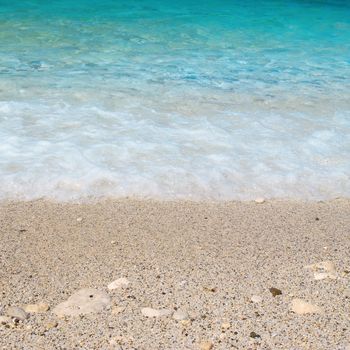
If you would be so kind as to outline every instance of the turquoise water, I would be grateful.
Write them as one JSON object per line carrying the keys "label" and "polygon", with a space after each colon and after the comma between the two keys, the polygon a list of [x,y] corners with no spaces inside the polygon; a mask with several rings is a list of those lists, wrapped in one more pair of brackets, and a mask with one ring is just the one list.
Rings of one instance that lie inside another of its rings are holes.
{"label": "turquoise water", "polygon": [[111,1],[30,1],[0,0],[0,198],[16,197],[35,198],[44,196],[65,199],[93,196],[138,196],[145,197],[212,199],[250,199],[259,196],[316,199],[350,195],[350,5],[347,1],[268,0],[164,1],[147,0]]}

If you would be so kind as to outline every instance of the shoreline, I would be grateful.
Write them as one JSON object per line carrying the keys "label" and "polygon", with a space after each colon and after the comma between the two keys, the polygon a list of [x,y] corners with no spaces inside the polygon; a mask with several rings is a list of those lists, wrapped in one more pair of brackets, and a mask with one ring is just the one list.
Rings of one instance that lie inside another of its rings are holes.
{"label": "shoreline", "polygon": [[[47,303],[51,309],[42,313],[30,313],[29,318],[14,325],[0,325],[0,348],[9,349],[229,349],[330,349],[348,350],[350,344],[349,310],[350,290],[350,199],[341,198],[328,201],[308,202],[289,200],[268,200],[261,204],[241,201],[220,202],[168,201],[124,199],[105,199],[87,203],[62,203],[46,201],[0,201],[0,285],[2,293],[0,301],[0,315],[4,315],[9,306],[22,306],[28,304]],[[57,317],[54,308],[82,288],[95,288],[109,294],[111,305],[100,312],[79,317]],[[298,315],[291,307],[296,298],[318,307],[318,312]],[[171,310],[171,315],[148,318],[140,311],[144,308]],[[318,266],[316,271],[304,267],[330,261],[336,270],[329,275]],[[109,291],[107,285],[119,278],[128,278],[128,286]],[[188,316],[181,321],[174,319],[175,310],[181,310]],[[282,294],[273,296],[271,288],[279,289]],[[315,273],[325,273],[321,279],[315,279]],[[50,323],[56,325],[48,329]]]}
{"label": "shoreline", "polygon": [[307,204],[332,203],[338,201],[350,201],[350,196],[337,196],[326,198],[277,197],[271,197],[257,196],[253,198],[245,199],[218,199],[190,197],[178,197],[135,196],[131,195],[125,196],[93,196],[84,196],[80,198],[62,199],[54,197],[27,198],[23,197],[17,198],[0,198],[0,207],[6,205],[24,203],[44,203],[68,205],[91,205],[111,202],[150,203],[155,203],[202,204],[228,204],[233,203],[254,204],[261,204],[260,199],[264,203],[294,203]]}

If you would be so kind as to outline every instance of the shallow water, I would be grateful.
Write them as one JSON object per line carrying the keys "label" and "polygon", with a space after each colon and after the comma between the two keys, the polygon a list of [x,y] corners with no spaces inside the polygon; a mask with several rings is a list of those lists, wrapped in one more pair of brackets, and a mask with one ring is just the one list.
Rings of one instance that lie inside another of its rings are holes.
{"label": "shallow water", "polygon": [[267,0],[163,1],[150,0],[56,1],[26,0],[18,1],[0,0],[0,198],[36,198],[44,196],[62,200],[93,196],[133,196],[164,198],[212,199],[251,199],[258,196],[311,199],[331,198],[350,195],[350,5],[348,1]]}

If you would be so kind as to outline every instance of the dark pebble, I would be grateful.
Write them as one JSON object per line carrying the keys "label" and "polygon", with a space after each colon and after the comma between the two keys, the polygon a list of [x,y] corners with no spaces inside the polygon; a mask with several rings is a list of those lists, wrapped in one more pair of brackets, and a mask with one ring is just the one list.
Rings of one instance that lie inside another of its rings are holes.
{"label": "dark pebble", "polygon": [[282,291],[276,288],[273,287],[269,289],[269,290],[274,297],[275,297],[282,294]]}
{"label": "dark pebble", "polygon": [[262,337],[258,334],[254,332],[251,332],[250,335],[250,337],[255,339],[256,338],[260,338]]}

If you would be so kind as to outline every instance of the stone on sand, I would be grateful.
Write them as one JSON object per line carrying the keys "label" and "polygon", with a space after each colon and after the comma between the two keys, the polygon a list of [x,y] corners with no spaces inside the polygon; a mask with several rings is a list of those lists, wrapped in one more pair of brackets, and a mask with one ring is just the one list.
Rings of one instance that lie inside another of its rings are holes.
{"label": "stone on sand", "polygon": [[210,341],[204,341],[202,342],[201,342],[199,347],[200,349],[201,350],[209,350],[213,349],[213,343]]}
{"label": "stone on sand", "polygon": [[172,311],[168,309],[155,309],[147,307],[146,308],[142,308],[141,311],[142,315],[146,317],[160,317],[167,316],[171,315]]}
{"label": "stone on sand", "polygon": [[28,318],[29,315],[21,308],[17,307],[9,307],[7,310],[6,315],[13,318],[14,319],[18,320],[23,321]]}
{"label": "stone on sand", "polygon": [[69,316],[76,316],[93,313],[99,313],[104,309],[110,307],[111,303],[111,300],[108,294],[102,291],[95,289],[90,288],[86,288],[80,290],[69,297],[66,301],[61,303],[54,308],[53,311],[56,315],[60,317]]}
{"label": "stone on sand", "polygon": [[250,334],[250,337],[256,339],[257,338],[261,338],[261,336],[255,332],[253,330]]}
{"label": "stone on sand", "polygon": [[173,317],[176,321],[180,321],[185,320],[189,318],[188,314],[184,311],[180,310],[178,310],[174,312]]}
{"label": "stone on sand", "polygon": [[23,306],[24,311],[28,313],[43,313],[48,311],[49,309],[49,305],[46,303],[40,303],[36,304],[28,304]]}
{"label": "stone on sand", "polygon": [[223,323],[221,324],[221,328],[222,330],[226,330],[230,328],[231,326],[232,325],[228,322]]}
{"label": "stone on sand", "polygon": [[307,302],[301,299],[300,299],[296,298],[298,299],[293,299],[291,305],[291,310],[297,314],[304,315],[302,314],[319,313],[323,313],[323,312],[322,308]]}
{"label": "stone on sand", "polygon": [[191,320],[189,319],[185,319],[187,320],[181,320],[180,322],[182,326],[186,327],[190,325],[191,325]]}
{"label": "stone on sand", "polygon": [[305,266],[306,269],[309,269],[313,271],[315,281],[316,280],[322,280],[327,278],[331,279],[335,279],[337,278],[335,265],[333,262],[329,261],[325,261],[321,262]]}
{"label": "stone on sand", "polygon": [[130,282],[129,281],[127,278],[120,278],[112,282],[108,285],[108,289],[111,290],[117,289],[121,288],[126,287],[128,286]]}
{"label": "stone on sand", "polygon": [[48,322],[45,326],[45,330],[47,330],[47,331],[57,327],[58,326],[58,322],[56,321],[50,321],[52,322]]}
{"label": "stone on sand", "polygon": [[279,289],[274,287],[270,287],[272,288],[269,288],[269,290],[273,296],[274,297],[279,296],[277,295],[282,295],[282,291]]}
{"label": "stone on sand", "polygon": [[255,203],[260,204],[264,203],[265,201],[266,200],[262,197],[259,197],[255,199]]}

